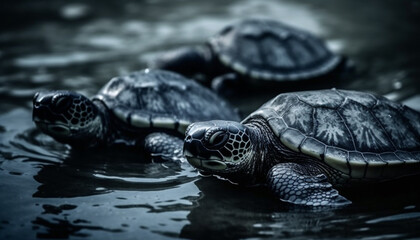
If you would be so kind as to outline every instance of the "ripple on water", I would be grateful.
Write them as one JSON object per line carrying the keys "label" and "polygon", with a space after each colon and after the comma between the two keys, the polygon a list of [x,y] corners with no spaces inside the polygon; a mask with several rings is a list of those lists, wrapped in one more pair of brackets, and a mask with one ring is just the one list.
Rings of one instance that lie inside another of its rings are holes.
{"label": "ripple on water", "polygon": [[109,61],[115,59],[117,59],[125,54],[120,52],[73,52],[68,53],[64,54],[46,54],[30,55],[14,59],[14,64],[16,67],[27,68],[52,67],[68,67],[72,65],[88,64],[88,63]]}
{"label": "ripple on water", "polygon": [[[11,208],[17,217],[6,217],[8,224],[2,224],[0,228],[7,227],[11,233],[14,228],[8,228],[17,222],[29,224],[38,238],[57,238],[99,236],[106,236],[110,233],[137,232],[141,230],[139,234],[151,238],[158,236],[176,236],[178,231],[185,225],[187,212],[195,206],[190,199],[197,194],[197,190],[192,183],[197,177],[196,171],[188,165],[174,162],[164,163],[153,163],[145,160],[140,151],[120,151],[112,150],[76,152],[61,144],[37,130],[31,121],[31,113],[26,109],[19,108],[0,115],[0,138],[2,139],[0,153],[0,176],[5,178],[3,182],[10,188],[6,196],[17,194],[21,206],[17,209]],[[12,204],[8,198],[1,201],[4,207]],[[29,239],[30,230],[24,232]],[[0,213],[0,221],[5,217]],[[163,217],[155,218],[155,213]]]}
{"label": "ripple on water", "polygon": [[197,178],[196,171],[190,167],[182,165],[178,163],[151,163],[145,160],[140,152],[131,152],[124,154],[117,152],[104,151],[107,153],[98,153],[84,152],[72,153],[59,164],[42,165],[34,178],[40,185],[34,195],[35,197],[48,198],[85,196],[110,193],[116,191],[157,191],[175,188],[192,181]]}
{"label": "ripple on water", "polygon": [[366,221],[367,224],[375,224],[385,222],[394,222],[402,220],[408,220],[413,219],[420,218],[420,212],[408,212],[410,213],[405,213],[399,214],[383,217],[378,218]]}
{"label": "ripple on water", "polygon": [[27,159],[36,159],[43,161],[55,163],[61,161],[65,155],[66,148],[63,144],[58,144],[51,138],[39,132],[35,127],[31,120],[31,114],[26,109],[18,108],[2,115],[0,115],[0,124],[5,132],[1,133],[2,141],[2,148],[0,152],[8,160],[12,160],[16,158]]}
{"label": "ripple on water", "polygon": [[[118,190],[141,191],[155,191],[174,188],[194,180],[197,176],[196,171],[188,165],[175,162],[161,163],[152,163],[144,158],[144,154],[139,151],[119,151],[115,149],[99,151],[72,151],[68,146],[58,143],[50,137],[37,130],[31,121],[31,113],[23,109],[17,109],[0,116],[1,136],[3,140],[0,152],[5,159],[1,164],[2,168],[12,173],[21,174],[23,169],[29,174],[34,174],[34,179],[41,184],[35,193],[34,197],[50,198],[59,197],[73,197],[103,194]],[[32,163],[24,168],[25,163]]]}

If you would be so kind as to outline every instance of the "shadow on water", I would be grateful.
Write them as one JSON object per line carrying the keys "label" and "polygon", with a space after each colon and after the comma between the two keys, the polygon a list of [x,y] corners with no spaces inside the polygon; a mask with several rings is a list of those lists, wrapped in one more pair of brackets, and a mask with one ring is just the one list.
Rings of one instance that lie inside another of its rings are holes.
{"label": "shadow on water", "polygon": [[[189,197],[197,193],[187,185],[197,179],[196,171],[187,164],[176,162],[153,162],[145,159],[142,152],[129,149],[113,149],[86,151],[75,151],[66,146],[56,142],[33,127],[29,112],[18,109],[1,116],[2,127],[0,134],[2,144],[0,153],[3,159],[0,163],[0,176],[4,179],[0,187],[2,194],[1,204],[11,208],[0,213],[0,234],[4,240],[14,235],[30,239],[33,231],[38,238],[56,238],[100,236],[131,231],[130,228],[141,228],[142,235],[150,237],[165,234],[174,234],[159,229],[173,221],[178,221],[177,212],[191,209]],[[20,208],[14,208],[16,199],[20,199]],[[167,215],[154,220],[153,214]]]}
{"label": "shadow on water", "polygon": [[51,198],[76,197],[107,193],[111,191],[156,191],[173,188],[194,180],[195,178],[194,170],[186,164],[181,165],[177,162],[155,163],[149,161],[145,161],[140,157],[142,152],[129,151],[122,154],[114,150],[99,153],[91,152],[72,152],[69,157],[59,164],[45,165],[41,166],[39,172],[33,177],[37,182],[42,183],[32,197]]}
{"label": "shadow on water", "polygon": [[[230,184],[229,182],[210,177],[200,179],[195,182],[201,193],[194,201],[197,206],[191,210],[187,216],[189,223],[182,228],[180,236],[189,239],[237,239],[249,237],[300,239],[304,237],[311,238],[315,237],[336,239],[337,238],[354,238],[376,236],[393,239],[416,237],[419,232],[413,228],[412,221],[419,222],[420,210],[418,206],[420,199],[420,194],[412,183],[419,178],[409,178],[392,183],[348,190],[343,193],[355,203],[350,206],[342,208],[310,208],[298,207],[285,203],[280,202],[268,191],[262,187],[256,187],[248,188]],[[408,224],[400,228],[388,227],[400,221]]]}
{"label": "shadow on water", "polygon": [[40,225],[48,229],[47,232],[41,233],[37,233],[36,237],[39,238],[45,239],[58,238],[63,239],[68,238],[72,236],[77,237],[89,237],[89,234],[79,233],[83,230],[103,231],[113,233],[118,233],[124,231],[121,229],[108,229],[98,226],[94,226],[88,225],[89,221],[80,220],[76,220],[72,223],[66,220],[54,218],[54,222],[50,222],[38,216],[32,223],[37,226],[33,228],[38,230]]}

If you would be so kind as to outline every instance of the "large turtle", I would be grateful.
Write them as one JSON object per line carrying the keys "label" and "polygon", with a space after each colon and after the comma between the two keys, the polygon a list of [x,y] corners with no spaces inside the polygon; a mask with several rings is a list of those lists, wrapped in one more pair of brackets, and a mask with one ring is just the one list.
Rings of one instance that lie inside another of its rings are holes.
{"label": "large turtle", "polygon": [[222,92],[225,86],[237,86],[242,83],[237,80],[248,80],[249,83],[256,82],[260,85],[271,82],[288,82],[318,77],[330,73],[336,69],[343,69],[347,62],[343,57],[333,54],[320,39],[305,31],[294,28],[273,20],[261,19],[248,19],[227,26],[214,36],[209,39],[207,43],[199,46],[182,48],[167,52],[156,59],[151,65],[152,67],[174,71],[188,76],[199,75],[207,76],[206,80],[215,78],[212,83],[213,88]]}
{"label": "large turtle", "polygon": [[331,89],[333,90],[308,91],[280,94],[251,114],[240,123],[229,121],[213,121],[194,123],[187,128],[184,144],[184,153],[188,161],[198,169],[238,183],[258,184],[265,183],[279,199],[290,203],[314,206],[325,205],[335,206],[351,203],[334,188],[340,186],[350,186],[356,183],[382,181],[420,173],[420,114],[406,106],[390,101],[383,97],[361,92]]}
{"label": "large turtle", "polygon": [[209,90],[197,83],[178,74],[167,71],[166,70],[146,70],[111,79],[91,100],[79,93],[68,91],[37,92],[33,101],[33,120],[41,131],[51,136],[59,142],[66,143],[76,148],[87,148],[120,145],[144,148],[154,155],[172,159],[182,159],[182,140],[186,127],[193,122],[214,119],[222,119],[239,120],[238,114],[225,101]]}

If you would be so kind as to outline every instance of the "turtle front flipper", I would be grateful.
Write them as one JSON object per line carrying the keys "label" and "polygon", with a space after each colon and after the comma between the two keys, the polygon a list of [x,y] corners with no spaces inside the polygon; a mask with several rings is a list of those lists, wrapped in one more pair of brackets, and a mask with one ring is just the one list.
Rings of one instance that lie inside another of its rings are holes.
{"label": "turtle front flipper", "polygon": [[201,45],[193,47],[185,47],[172,50],[160,55],[149,64],[150,67],[156,69],[162,69],[176,72],[181,74],[185,76],[197,78],[201,81],[206,81],[205,76],[210,74],[213,67],[213,56],[210,49],[205,45]]}
{"label": "turtle front flipper", "polygon": [[318,174],[308,170],[307,166],[303,166],[296,163],[280,163],[271,168],[267,176],[267,182],[268,186],[280,200],[294,204],[310,206],[341,206],[351,204],[351,202],[339,194],[327,180],[328,180],[326,176],[320,172]]}
{"label": "turtle front flipper", "polygon": [[220,95],[224,96],[228,96],[232,95],[236,92],[241,88],[241,82],[237,73],[231,72],[232,73],[227,73],[223,75],[217,77],[212,80],[212,86],[211,84],[212,89],[218,93]]}
{"label": "turtle front flipper", "polygon": [[182,151],[183,147],[183,142],[180,138],[164,133],[159,132],[157,133],[153,133],[148,135],[145,139],[145,144],[144,146],[145,150],[150,156],[153,161],[175,161],[186,162],[185,158]]}

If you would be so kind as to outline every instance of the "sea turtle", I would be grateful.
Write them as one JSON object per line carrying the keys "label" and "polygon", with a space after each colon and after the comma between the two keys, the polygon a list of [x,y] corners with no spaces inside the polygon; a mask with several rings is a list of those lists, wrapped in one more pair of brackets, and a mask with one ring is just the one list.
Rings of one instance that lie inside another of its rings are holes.
{"label": "sea turtle", "polygon": [[222,93],[225,86],[239,86],[243,85],[240,80],[245,79],[250,83],[254,82],[259,85],[266,83],[292,81],[314,78],[330,73],[337,69],[345,69],[347,61],[343,57],[333,54],[320,39],[305,31],[291,27],[277,21],[265,19],[246,19],[234,24],[228,25],[202,45],[177,49],[165,53],[155,59],[151,67],[174,71],[187,76],[204,75],[208,79],[213,79],[212,87]]}
{"label": "sea turtle", "polygon": [[187,128],[184,143],[184,154],[191,165],[205,172],[216,175],[236,183],[265,184],[272,190],[279,199],[290,203],[313,206],[327,205],[334,206],[349,204],[349,200],[339,194],[335,187],[354,186],[360,183],[382,181],[420,173],[420,113],[404,105],[390,101],[383,97],[363,92],[331,89],[332,90],[306,91],[281,94],[266,103],[239,123],[231,121],[211,121],[194,123]]}
{"label": "sea turtle", "polygon": [[144,148],[153,155],[174,159],[182,159],[182,140],[186,127],[193,122],[215,119],[223,119],[240,120],[237,112],[226,102],[211,91],[197,83],[178,74],[167,71],[146,69],[142,71],[132,73],[128,75],[111,79],[91,100],[81,94],[70,91],[56,91],[36,93],[33,100],[33,120],[41,131],[51,136],[59,142],[66,143],[76,148],[87,148],[117,145],[130,146]]}

